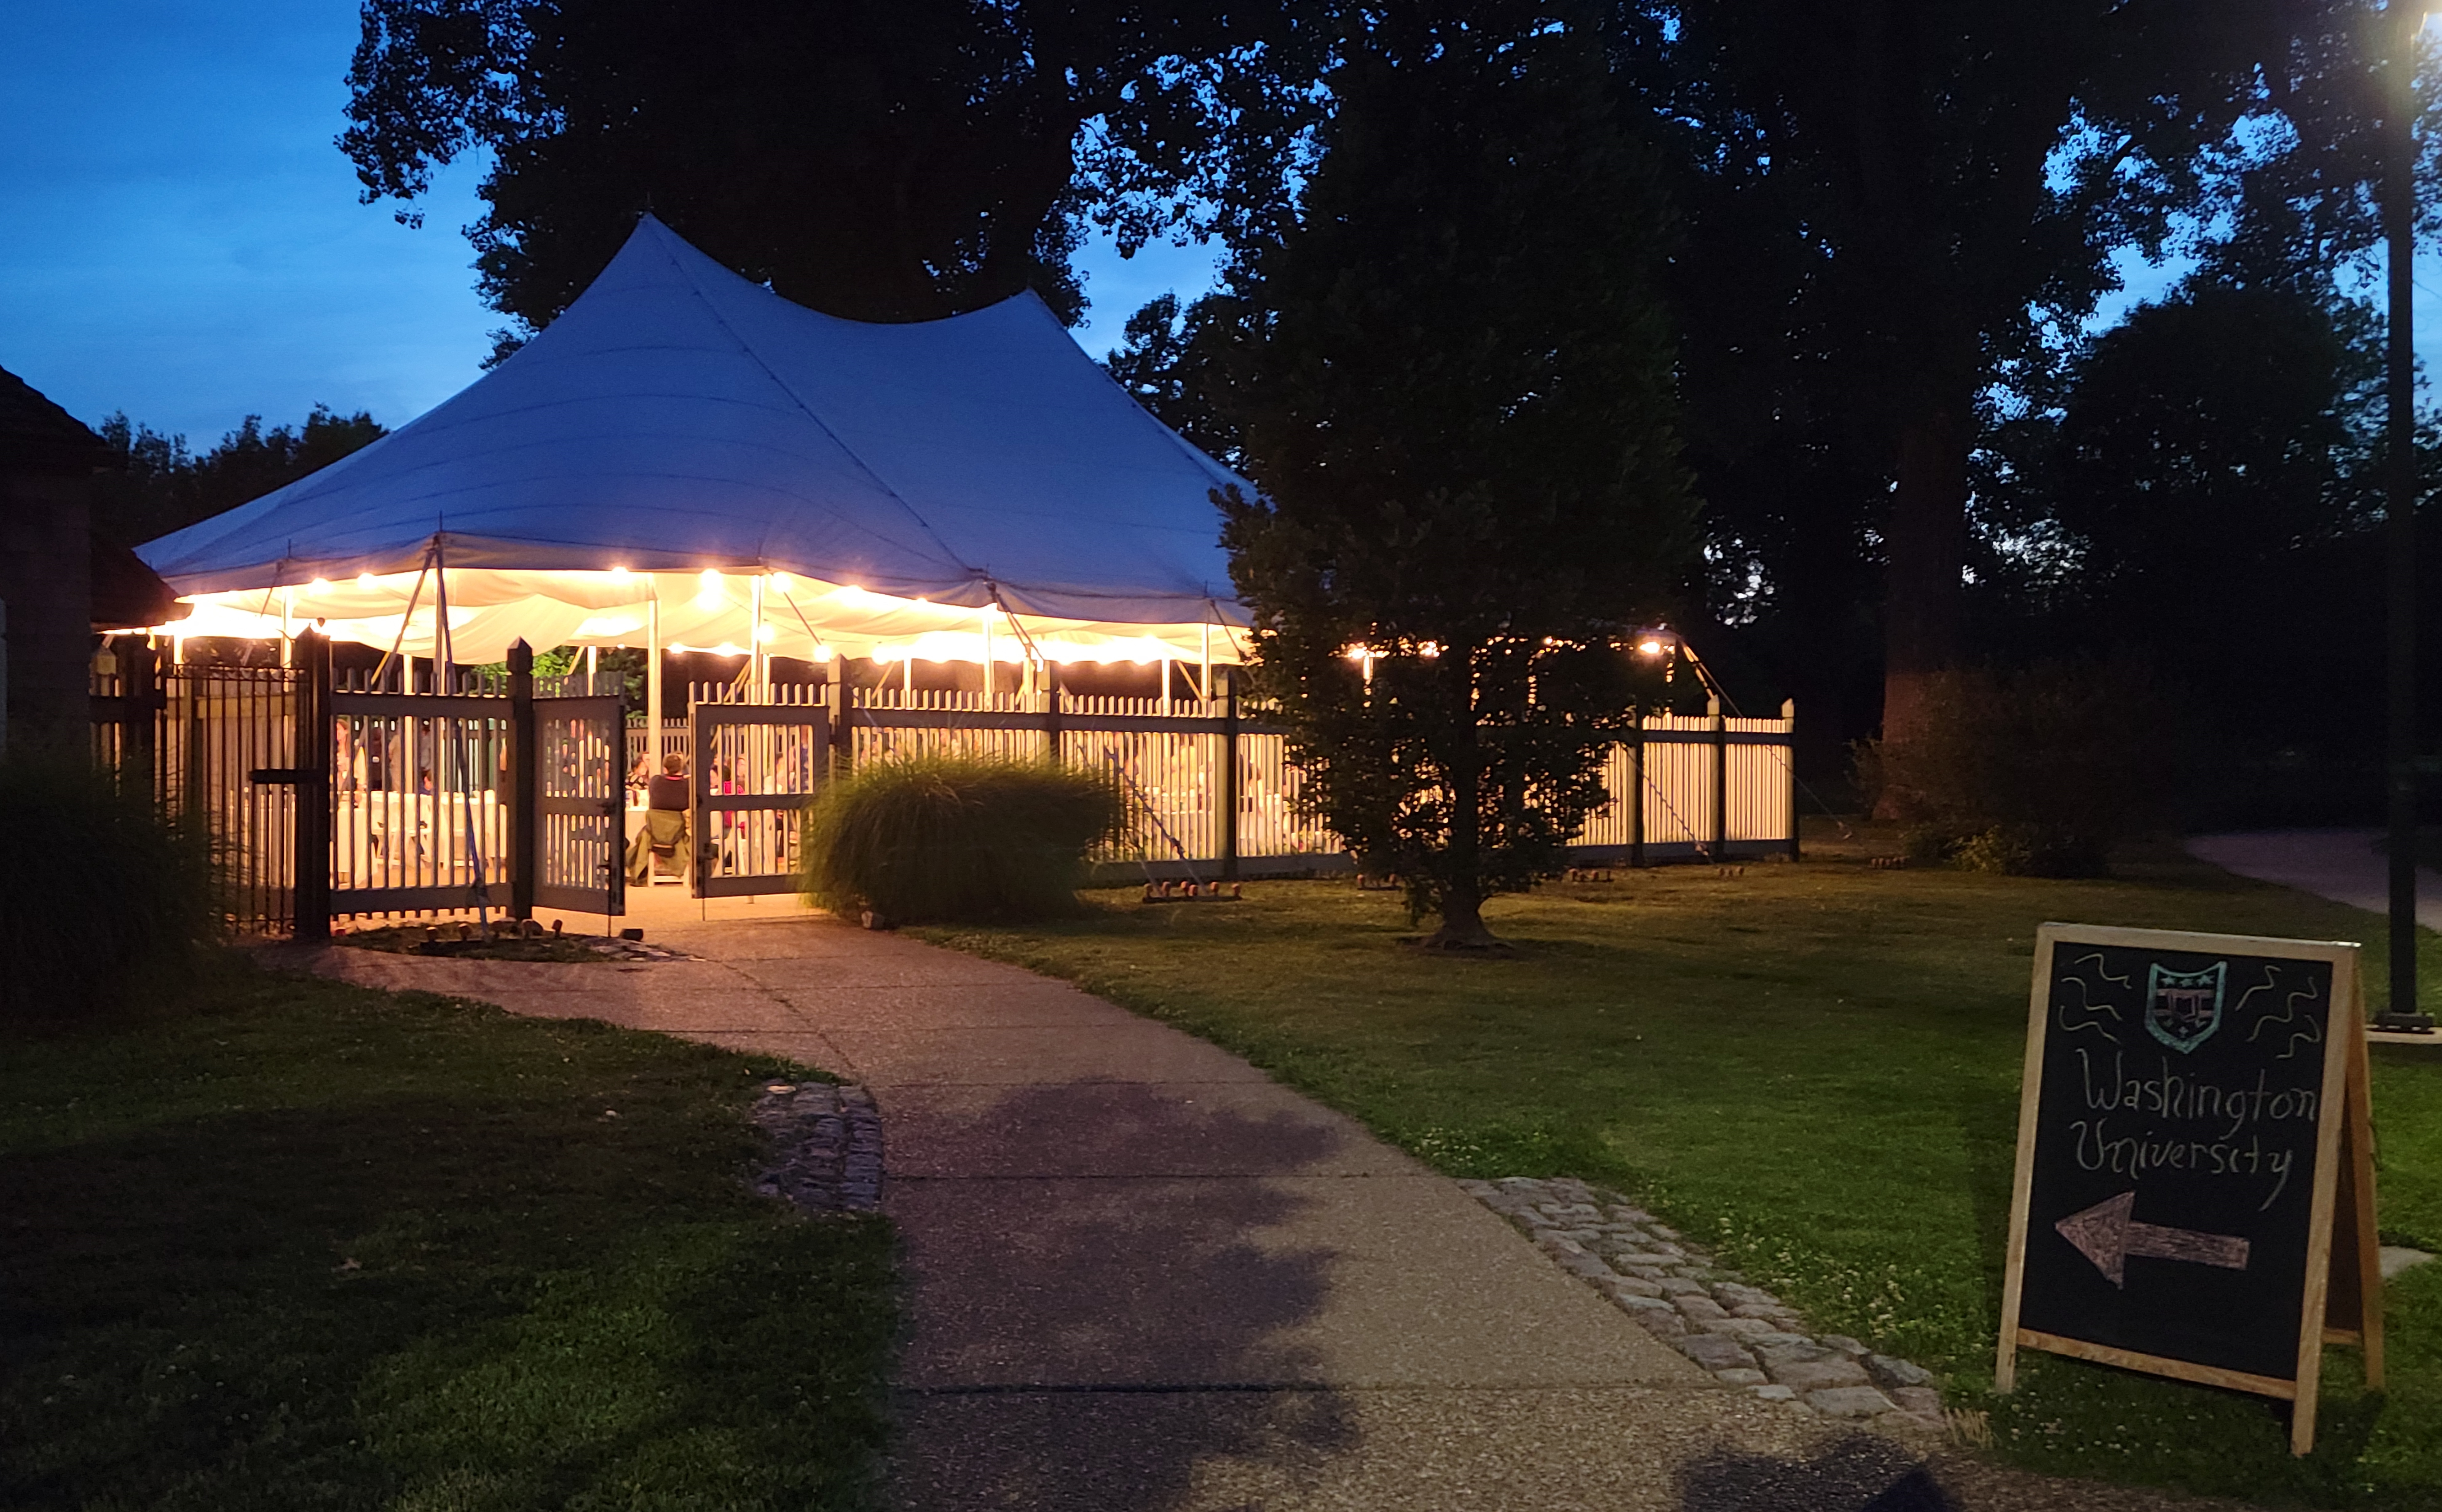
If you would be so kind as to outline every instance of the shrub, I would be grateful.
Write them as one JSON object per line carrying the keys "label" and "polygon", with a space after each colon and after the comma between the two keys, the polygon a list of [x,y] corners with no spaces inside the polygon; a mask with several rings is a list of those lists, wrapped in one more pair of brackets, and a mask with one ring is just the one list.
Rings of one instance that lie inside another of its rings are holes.
{"label": "shrub", "polygon": [[1945,858],[1971,869],[2017,875],[2077,876],[2101,874],[2115,843],[2159,820],[2179,767],[2181,740],[2173,716],[2142,667],[2116,661],[2103,664],[2045,663],[2022,671],[1960,670],[1941,674],[1927,690],[1926,734],[1907,743],[1870,742],[1858,753],[1859,784],[1879,791],[1879,809],[1906,827],[1908,852],[1923,859]]}
{"label": "shrub", "polygon": [[1099,776],[1048,764],[957,756],[917,756],[884,759],[828,785],[807,811],[799,887],[813,902],[846,916],[868,909],[894,922],[1041,919],[1076,913],[1086,848],[1120,827],[1125,810],[1114,787]]}
{"label": "shrub", "polygon": [[189,826],[163,817],[146,793],[122,791],[114,776],[69,760],[17,758],[0,763],[0,833],[6,836],[10,858],[0,869],[0,1021],[63,1021],[118,1011],[174,990],[216,923],[207,847]]}

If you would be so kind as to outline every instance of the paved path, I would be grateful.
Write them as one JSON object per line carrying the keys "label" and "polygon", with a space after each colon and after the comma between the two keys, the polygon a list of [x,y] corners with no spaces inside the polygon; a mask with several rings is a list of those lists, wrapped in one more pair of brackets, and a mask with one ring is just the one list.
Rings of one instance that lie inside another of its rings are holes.
{"label": "paved path", "polygon": [[[2370,829],[2271,830],[2192,837],[2185,845],[2191,854],[2238,875],[2286,885],[2376,914],[2388,914],[2388,857],[2374,847],[2383,831]],[[2442,930],[2442,873],[2420,866],[2417,884],[2417,920],[2424,928]]]}
{"label": "paved path", "polygon": [[865,1082],[882,1105],[887,1152],[886,1210],[903,1235],[911,1320],[896,1379],[901,1430],[888,1489],[894,1505],[916,1512],[982,1509],[1703,1509],[2156,1507],[2166,1500],[1941,1462],[1947,1498],[1916,1464],[1920,1448],[1850,1432],[1715,1385],[1445,1179],[1224,1051],[1051,979],[765,904],[701,919],[658,897],[648,938],[703,958],[646,965],[541,965],[430,959],[338,949],[289,954],[292,962],[369,985],[439,990],[544,1016],[587,1016],[811,1063]]}
{"label": "paved path", "polygon": [[[2193,837],[2185,845],[2191,854],[2240,876],[2287,886],[2387,918],[2389,909],[2388,857],[2375,846],[2382,831],[2369,829],[2258,831]],[[2442,872],[2421,866],[2417,873],[2416,914],[2421,928],[2442,931]],[[2442,1050],[2442,1034],[2368,1030],[2373,1042]],[[2402,1257],[2394,1263],[2402,1266],[2418,1262]],[[2430,1009],[2431,995],[2419,993]],[[2402,1250],[2403,1257],[2420,1253]],[[2381,970],[2377,960],[2369,968]]]}

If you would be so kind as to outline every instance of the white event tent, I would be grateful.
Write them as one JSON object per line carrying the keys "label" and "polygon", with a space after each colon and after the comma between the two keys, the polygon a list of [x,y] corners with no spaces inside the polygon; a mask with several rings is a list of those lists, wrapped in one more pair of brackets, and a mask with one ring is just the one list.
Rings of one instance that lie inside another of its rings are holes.
{"label": "white event tent", "polygon": [[1236,663],[1246,611],[1230,596],[1212,490],[1246,483],[1150,416],[1081,351],[1041,300],[1027,292],[973,313],[928,322],[874,325],[819,315],[729,272],[647,215],[600,277],[552,324],[489,373],[394,433],[286,488],[149,543],[139,553],[194,610],[165,633],[269,638],[319,624],[330,636],[465,664],[500,659],[509,644],[647,647],[798,657],[1015,663],[1027,660]]}

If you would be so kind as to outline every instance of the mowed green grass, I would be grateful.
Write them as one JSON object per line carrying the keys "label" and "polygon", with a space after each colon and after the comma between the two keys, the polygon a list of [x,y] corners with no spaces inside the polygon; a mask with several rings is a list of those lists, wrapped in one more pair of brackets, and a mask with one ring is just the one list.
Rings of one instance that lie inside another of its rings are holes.
{"label": "mowed green grass", "polygon": [[[2379,976],[2381,920],[2166,857],[2109,882],[2052,882],[1921,870],[1873,871],[1855,860],[1750,865],[1739,879],[1686,866],[1496,902],[1486,916],[1521,951],[1515,959],[1426,958],[1397,942],[1413,931],[1395,897],[1332,881],[1252,884],[1241,903],[1140,905],[1110,893],[1091,918],[1048,927],[933,931],[931,938],[1057,975],[1227,1046],[1454,1175],[1578,1175],[1639,1193],[1819,1321],[1947,1372],[1952,1402],[1988,1409],[2004,1456],[2052,1471],[2316,1505],[2442,1506],[2442,1262],[2413,1271],[2390,1291],[2390,1391],[2378,1399],[2360,1392],[2355,1353],[2331,1350],[2321,1448],[2303,1464],[2287,1454],[2286,1407],[2037,1355],[2011,1397],[1989,1396],[2034,927],[2048,920],[2361,940]],[[2396,1236],[2442,1248],[2442,1049],[2375,1050],[2383,1228]],[[2442,948],[2426,939],[2429,975],[2442,977]]]}
{"label": "mowed green grass", "polygon": [[239,970],[197,987],[193,1005],[104,1030],[0,1041],[0,1506],[15,1508],[835,1508],[866,1504],[884,1425],[883,1379],[894,1320],[889,1233],[879,1218],[809,1218],[749,1193],[742,1181],[755,1149],[745,1109],[775,1063],[591,1023],[539,1022],[429,996],[385,994]]}

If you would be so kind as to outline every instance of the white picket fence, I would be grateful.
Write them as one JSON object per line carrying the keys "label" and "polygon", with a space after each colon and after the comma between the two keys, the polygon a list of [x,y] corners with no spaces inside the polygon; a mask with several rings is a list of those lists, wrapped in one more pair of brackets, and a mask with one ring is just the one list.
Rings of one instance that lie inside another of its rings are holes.
{"label": "white picket fence", "polygon": [[[1081,696],[1050,691],[993,694],[891,688],[833,690],[815,686],[774,688],[753,702],[829,706],[835,759],[856,766],[899,754],[950,752],[1060,761],[1112,774],[1129,796],[1131,829],[1094,858],[1109,872],[1169,878],[1230,871],[1248,876],[1344,868],[1350,864],[1339,839],[1299,807],[1302,774],[1290,756],[1285,730],[1227,701]],[[1796,829],[1791,754],[1794,710],[1776,718],[1658,715],[1644,719],[1639,739],[1613,747],[1603,773],[1613,801],[1591,817],[1572,845],[1572,861],[1581,864],[1732,858],[1795,852]],[[655,743],[662,753],[686,750],[687,720],[664,720]],[[749,701],[731,684],[691,686],[690,698],[715,702]],[[649,733],[638,720],[629,727],[630,767],[647,753]]]}

